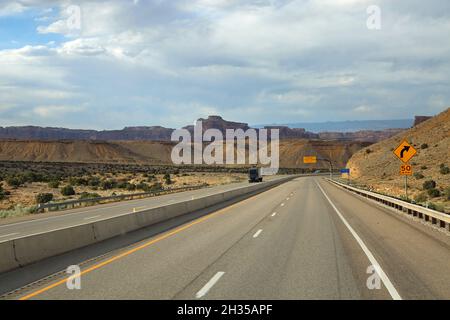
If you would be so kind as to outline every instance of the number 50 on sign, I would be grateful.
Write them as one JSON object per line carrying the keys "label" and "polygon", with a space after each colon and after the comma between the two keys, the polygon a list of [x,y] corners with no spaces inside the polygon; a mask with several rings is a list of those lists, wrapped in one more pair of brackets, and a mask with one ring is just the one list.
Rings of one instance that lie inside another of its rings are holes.
{"label": "number 50 on sign", "polygon": [[400,168],[400,175],[412,175],[412,166],[408,164],[404,164],[406,165],[401,165]]}

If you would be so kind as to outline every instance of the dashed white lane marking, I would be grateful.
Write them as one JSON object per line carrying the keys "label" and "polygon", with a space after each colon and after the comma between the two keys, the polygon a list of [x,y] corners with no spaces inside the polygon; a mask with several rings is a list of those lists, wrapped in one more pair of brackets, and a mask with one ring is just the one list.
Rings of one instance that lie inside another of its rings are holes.
{"label": "dashed white lane marking", "polygon": [[1,235],[0,238],[8,237],[20,234],[18,233],[9,233],[11,234]]}
{"label": "dashed white lane marking", "polygon": [[97,216],[87,217],[82,220],[89,220],[94,219],[102,216],[100,215],[95,215]]}
{"label": "dashed white lane marking", "polygon": [[263,230],[261,229],[259,229],[253,236],[253,238],[256,238],[260,235]]}
{"label": "dashed white lane marking", "polygon": [[281,203],[281,207],[282,207],[286,204],[283,203]]}
{"label": "dashed white lane marking", "polygon": [[217,272],[202,289],[196,293],[196,298],[200,298],[206,295],[210,289],[214,286],[225,273],[226,272]]}
{"label": "dashed white lane marking", "polygon": [[271,216],[273,217],[277,215],[277,212],[274,212]]}
{"label": "dashed white lane marking", "polygon": [[374,267],[377,273],[381,279],[391,296],[395,300],[402,300],[402,299],[390,280],[381,267],[378,262],[362,240],[350,225],[328,196],[320,185],[316,182],[317,185],[344,224],[348,229],[362,249],[371,263]]}
{"label": "dashed white lane marking", "polygon": [[291,199],[289,197],[285,199],[288,201]]}

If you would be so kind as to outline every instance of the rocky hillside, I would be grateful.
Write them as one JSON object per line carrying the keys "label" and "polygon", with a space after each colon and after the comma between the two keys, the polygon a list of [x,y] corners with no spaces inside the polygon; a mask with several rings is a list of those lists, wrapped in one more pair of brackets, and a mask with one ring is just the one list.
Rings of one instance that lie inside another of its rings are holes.
{"label": "rocky hillside", "polygon": [[[0,161],[18,161],[51,162],[111,163],[166,164],[171,164],[171,152],[175,143],[169,142],[141,141],[35,141],[31,140],[15,141],[0,141]],[[330,158],[335,162],[336,167],[342,167],[353,153],[368,145],[368,143],[296,139],[294,140],[281,140],[280,145],[280,166],[286,168],[308,167],[302,164],[303,155],[315,154],[321,157]],[[315,168],[328,168],[328,163],[320,163]]]}
{"label": "rocky hillside", "polygon": [[351,170],[352,178],[355,178],[357,182],[371,186],[377,190],[398,196],[403,195],[404,178],[399,175],[399,169],[402,162],[395,157],[392,151],[405,139],[417,149],[417,154],[411,161],[415,175],[409,181],[413,198],[418,196],[418,200],[426,200],[449,204],[445,196],[435,198],[423,190],[423,183],[427,180],[434,180],[440,193],[444,194],[450,186],[450,174],[446,174],[450,165],[450,108],[440,114],[428,120],[421,122],[413,128],[396,135],[388,139],[372,145],[354,154],[348,162],[348,166]]}

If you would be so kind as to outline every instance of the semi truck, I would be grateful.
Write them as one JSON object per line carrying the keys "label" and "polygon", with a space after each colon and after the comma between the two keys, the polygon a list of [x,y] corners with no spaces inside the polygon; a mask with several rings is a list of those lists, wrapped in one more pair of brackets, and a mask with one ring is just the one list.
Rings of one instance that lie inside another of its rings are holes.
{"label": "semi truck", "polygon": [[261,168],[253,168],[249,169],[249,181],[250,183],[257,182],[262,182],[263,180],[263,178],[261,172]]}

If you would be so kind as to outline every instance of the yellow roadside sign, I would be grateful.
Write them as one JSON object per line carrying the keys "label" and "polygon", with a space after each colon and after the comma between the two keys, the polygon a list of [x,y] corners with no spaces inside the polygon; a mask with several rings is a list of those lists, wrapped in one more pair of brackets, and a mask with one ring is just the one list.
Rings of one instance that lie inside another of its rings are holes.
{"label": "yellow roadside sign", "polygon": [[400,168],[400,175],[404,175],[409,176],[407,175],[412,175],[412,166],[408,164],[404,164],[406,165],[401,165]]}
{"label": "yellow roadside sign", "polygon": [[317,162],[317,157],[315,156],[304,156],[303,158],[303,162],[306,164],[316,164]]}
{"label": "yellow roadside sign", "polygon": [[405,163],[407,163],[417,152],[417,150],[405,140],[394,150],[394,153],[399,159]]}

